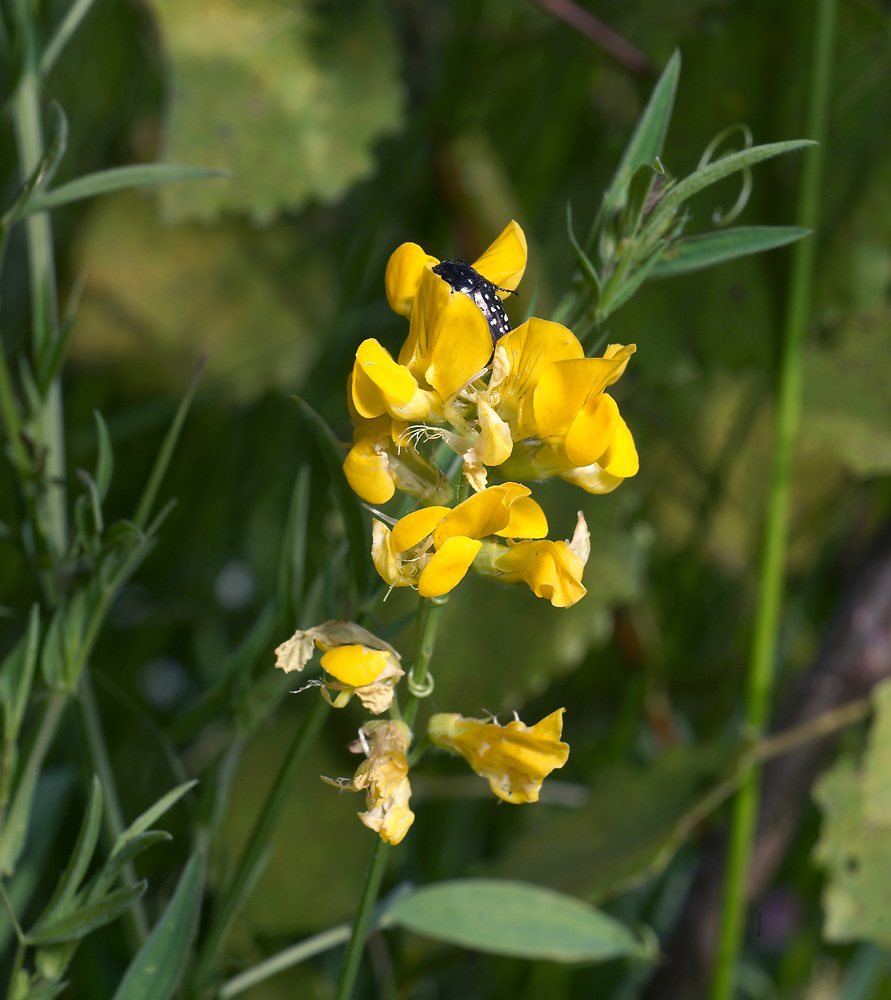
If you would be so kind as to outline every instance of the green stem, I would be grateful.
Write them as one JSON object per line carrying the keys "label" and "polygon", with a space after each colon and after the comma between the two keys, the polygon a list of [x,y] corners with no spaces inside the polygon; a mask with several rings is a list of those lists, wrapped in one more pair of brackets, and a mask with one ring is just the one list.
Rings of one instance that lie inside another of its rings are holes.
{"label": "green stem", "polygon": [[409,676],[410,686],[410,693],[407,705],[402,718],[409,727],[413,728],[421,699],[432,691],[432,678],[429,674],[429,667],[434,651],[443,608],[449,599],[447,594],[433,598],[422,598],[417,621],[416,654],[414,664]]}
{"label": "green stem", "polygon": [[214,964],[222,947],[232,921],[245,900],[257,876],[275,826],[289,797],[294,783],[311,749],[316,743],[329,708],[322,698],[316,698],[313,703],[279,770],[246,846],[239,860],[235,874],[213,915],[207,935],[196,963],[194,977],[195,993],[200,993],[210,980]]}
{"label": "green stem", "polygon": [[[80,679],[80,703],[83,726],[92,765],[101,785],[104,804],[103,819],[109,844],[113,845],[125,829],[125,825],[119,797],[89,670],[88,668],[82,671]],[[129,929],[131,949],[134,954],[147,939],[149,931],[149,924],[143,901],[140,897],[126,910],[125,917]],[[122,869],[123,880],[127,886],[133,886],[139,881],[134,865],[128,862]]]}
{"label": "green stem", "polygon": [[[39,442],[45,450],[45,472],[47,536],[54,559],[61,559],[66,551],[68,536],[66,502],[64,430],[61,383],[57,376],[50,385],[39,416],[38,429]],[[30,279],[34,359],[40,358],[57,325],[57,290],[51,222],[48,213],[34,213],[25,219]],[[36,170],[44,151],[40,107],[40,82],[36,52],[35,27],[27,19],[29,15],[25,13],[22,21],[25,55],[23,72],[12,103],[13,121],[15,131],[20,174],[23,182]]]}
{"label": "green stem", "polygon": [[[794,448],[800,422],[803,344],[811,297],[816,241],[814,237],[795,244],[779,379],[771,481],[761,559],[757,605],[746,692],[746,723],[754,740],[762,737],[769,720],[783,594]],[[748,875],[760,793],[760,768],[752,764],[733,802],[721,931],[710,1000],[728,1000],[733,994],[745,923]],[[819,141],[804,163],[798,213],[799,224],[815,231],[817,225],[828,110],[836,0],[818,0],[806,135]]]}
{"label": "green stem", "polygon": [[19,476],[23,477],[30,468],[30,461],[21,434],[21,424],[9,370],[2,347],[0,342],[0,411],[14,457]]}
{"label": "green stem", "polygon": [[369,927],[385,872],[390,845],[381,839],[377,839],[368,864],[357,911],[354,918],[349,942],[342,963],[335,996],[335,1000],[349,1000],[352,994]]}

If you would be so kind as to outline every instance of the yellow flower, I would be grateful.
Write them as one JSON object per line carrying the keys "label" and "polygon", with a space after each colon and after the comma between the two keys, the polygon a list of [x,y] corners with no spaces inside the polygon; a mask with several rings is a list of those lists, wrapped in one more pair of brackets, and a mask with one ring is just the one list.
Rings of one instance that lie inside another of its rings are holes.
{"label": "yellow flower", "polygon": [[457,714],[438,714],[431,717],[428,726],[428,735],[435,745],[463,756],[475,773],[487,779],[494,794],[505,801],[518,804],[538,801],[542,781],[553,770],[562,767],[568,758],[569,746],[561,741],[563,707],[529,728],[517,719],[503,726],[491,721],[464,718]]}
{"label": "yellow flower", "polygon": [[[288,640],[276,649],[276,666],[286,672],[301,671],[317,648],[323,651],[321,666],[333,680],[309,682],[312,686],[319,685],[326,700],[335,708],[342,708],[356,694],[365,708],[377,715],[389,708],[393,700],[395,683],[405,674],[399,664],[401,657],[393,647],[355,623],[349,622],[329,621],[305,631],[299,630]],[[330,691],[339,692],[332,701]]]}
{"label": "yellow flower", "polygon": [[416,510],[397,522],[391,531],[380,519],[373,522],[372,558],[380,576],[392,587],[416,586],[422,597],[439,596],[452,590],[463,578],[481,547],[481,539],[492,534],[507,538],[541,538],[547,534],[547,521],[539,505],[531,499],[529,488],[517,483],[506,483],[475,494],[454,508],[435,506]]}
{"label": "yellow flower", "polygon": [[385,414],[373,419],[355,416],[354,443],[344,462],[344,473],[351,488],[367,503],[381,505],[391,499],[397,488],[424,503],[447,503],[453,496],[453,487],[437,469],[418,452],[411,438],[407,436],[407,425]]}
{"label": "yellow flower", "polygon": [[488,542],[477,563],[480,572],[494,577],[505,583],[525,582],[536,596],[549,600],[553,607],[564,608],[572,606],[587,593],[581,581],[590,552],[590,536],[583,514],[579,512],[576,528],[572,539],[567,541],[535,540],[528,541],[522,540],[506,546]]}
{"label": "yellow flower", "polygon": [[[440,263],[438,259],[428,254],[417,244],[405,242],[391,256],[386,269],[385,280],[387,299],[392,309],[401,315],[410,316],[414,302],[425,271]],[[511,221],[482,256],[470,265],[485,278],[501,289],[516,290],[525,271],[527,254],[527,245],[524,233],[516,221]]]}
{"label": "yellow flower", "polygon": [[385,842],[395,845],[401,842],[415,818],[408,804],[411,793],[406,755],[413,734],[405,723],[393,721],[369,722],[362,728],[360,740],[350,746],[351,751],[366,753],[366,760],[359,766],[352,781],[323,779],[339,788],[358,791],[366,789],[366,811],[358,814],[360,820],[368,827],[378,833]]}

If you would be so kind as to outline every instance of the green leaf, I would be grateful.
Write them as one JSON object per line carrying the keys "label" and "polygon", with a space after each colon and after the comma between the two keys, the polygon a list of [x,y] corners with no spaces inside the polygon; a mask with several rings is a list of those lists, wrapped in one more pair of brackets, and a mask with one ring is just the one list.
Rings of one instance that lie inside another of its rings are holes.
{"label": "green leaf", "polygon": [[647,164],[653,164],[661,154],[672,112],[681,66],[681,57],[679,51],[675,50],[656,84],[644,112],[637,125],[604,198],[604,210],[609,214],[624,207],[627,186],[639,168]]}
{"label": "green leaf", "polygon": [[564,962],[597,962],[619,957],[631,957],[653,960],[652,950],[624,925],[578,898],[524,883],[489,879],[457,879],[422,888],[396,900],[383,919],[413,932],[474,950],[528,959]]}
{"label": "green leaf", "polygon": [[757,253],[786,245],[807,236],[811,231],[797,226],[751,226],[730,229],[691,237],[677,241],[657,262],[649,274],[650,279],[667,278],[705,268],[746,255]]}
{"label": "green leaf", "polygon": [[192,788],[197,784],[197,778],[177,786],[163,796],[144,812],[126,829],[116,839],[112,852],[112,857],[123,849],[127,842],[145,831],[159,818],[171,808]]}
{"label": "green leaf", "polygon": [[94,418],[96,422],[98,455],[95,476],[94,477],[100,500],[105,500],[110,485],[113,473],[113,452],[110,435],[104,419],[98,410],[94,410]]}
{"label": "green leaf", "polygon": [[649,226],[656,230],[664,219],[672,214],[687,200],[705,188],[745,168],[779,155],[817,145],[811,140],[791,140],[751,147],[728,155],[710,163],[684,178],[668,190],[652,214]]}
{"label": "green leaf", "polygon": [[78,468],[76,472],[78,477],[88,490],[86,496],[78,499],[88,499],[93,521],[93,531],[91,531],[82,518],[78,518],[78,522],[82,539],[85,545],[89,549],[89,540],[91,535],[95,535],[96,539],[100,538],[104,529],[104,521],[102,513],[102,506],[99,491],[97,485],[91,476],[84,470]]}
{"label": "green leaf", "polygon": [[360,501],[349,485],[343,472],[344,454],[338,447],[333,433],[325,422],[308,404],[298,397],[294,397],[303,415],[309,424],[320,447],[331,481],[337,505],[343,519],[348,543],[353,578],[360,596],[366,595],[369,587],[368,567],[371,545]]}
{"label": "green leaf", "polygon": [[172,840],[172,836],[165,831],[151,830],[136,835],[129,839],[121,849],[111,854],[100,871],[85,889],[83,894],[88,902],[92,903],[102,898],[126,865],[144,851],[158,843]]}
{"label": "green leaf", "polygon": [[74,0],[62,21],[45,47],[40,60],[40,72],[43,77],[47,75],[64,49],[70,39],[92,6],[95,0]]}
{"label": "green leaf", "polygon": [[129,966],[114,995],[113,1000],[168,1000],[178,985],[191,949],[197,921],[204,878],[203,858],[195,852],[190,858],[181,876],[174,894],[161,917],[148,938]]}
{"label": "green leaf", "polygon": [[50,900],[43,912],[36,922],[35,926],[51,924],[55,915],[64,912],[80,886],[94,853],[100,829],[102,812],[102,797],[101,784],[94,774],[91,785],[90,795],[82,824],[68,864],[61,876]]}
{"label": "green leaf", "polygon": [[50,384],[58,373],[65,358],[76,316],[72,315],[67,317],[53,334],[46,338],[44,345],[37,363],[37,384],[40,394],[46,394]]}
{"label": "green leaf", "polygon": [[295,480],[285,526],[278,572],[278,605],[282,628],[284,634],[297,627],[301,602],[305,584],[305,569],[307,549],[307,530],[309,510],[310,470],[309,465],[302,465]]}
{"label": "green leaf", "polygon": [[121,190],[184,181],[226,176],[226,171],[202,167],[173,164],[139,164],[100,171],[75,179],[47,193],[36,195],[29,200],[23,214],[31,214],[56,208],[77,201]]}
{"label": "green leaf", "polygon": [[31,688],[38,653],[40,616],[39,605],[33,604],[29,617],[27,631],[0,664],[0,701],[2,701],[4,724],[3,737],[4,743],[15,744]]}
{"label": "green leaf", "polygon": [[41,670],[44,680],[50,688],[58,690],[72,690],[82,663],[81,648],[89,610],[90,598],[86,590],[78,590],[69,602],[57,608],[50,623],[43,645],[41,656]]}
{"label": "green leaf", "polygon": [[872,692],[875,711],[866,752],[859,768],[849,756],[840,758],[832,768],[821,777],[814,790],[814,797],[823,812],[821,835],[813,853],[814,860],[826,870],[823,898],[824,918],[823,937],[835,943],[868,939],[888,948],[891,944],[891,812],[891,680],[885,680]]}
{"label": "green leaf", "polygon": [[55,101],[51,102],[52,118],[46,150],[37,166],[19,192],[15,200],[0,221],[0,228],[6,228],[33,210],[31,206],[37,198],[36,193],[40,187],[49,183],[54,175],[67,148],[68,130],[68,122],[63,108]]}
{"label": "green leaf", "polygon": [[95,903],[87,904],[68,916],[62,917],[43,927],[36,927],[25,936],[30,945],[43,945],[81,939],[96,929],[113,921],[122,915],[145,891],[147,884],[144,880],[135,885],[122,888],[111,893],[103,899]]}
{"label": "green leaf", "polygon": [[160,200],[167,219],[213,222],[224,212],[248,213],[257,222],[270,222],[281,210],[299,208],[310,199],[335,200],[374,168],[374,146],[381,138],[402,128],[404,96],[399,50],[386,12],[375,4],[316,4],[303,0],[283,5],[279,0],[232,0],[216,7],[212,19],[199,7],[174,0],[150,0],[148,5],[158,19],[170,80],[165,157],[183,162],[216,163],[231,169],[232,179],[192,191],[166,190]]}
{"label": "green leaf", "polygon": [[595,302],[599,299],[601,291],[601,282],[600,277],[595,267],[576,238],[573,226],[571,204],[567,202],[567,231],[576,259],[577,263],[582,275],[591,287]]}

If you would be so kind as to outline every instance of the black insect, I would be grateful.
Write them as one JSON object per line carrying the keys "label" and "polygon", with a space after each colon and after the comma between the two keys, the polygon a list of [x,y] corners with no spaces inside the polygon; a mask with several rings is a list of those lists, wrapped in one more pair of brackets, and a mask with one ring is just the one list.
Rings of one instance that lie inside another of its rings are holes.
{"label": "black insect", "polygon": [[450,285],[453,290],[465,294],[474,301],[487,321],[494,344],[501,337],[510,331],[509,319],[497,291],[515,293],[511,290],[500,288],[485,278],[469,264],[461,260],[445,260],[435,266],[431,269]]}

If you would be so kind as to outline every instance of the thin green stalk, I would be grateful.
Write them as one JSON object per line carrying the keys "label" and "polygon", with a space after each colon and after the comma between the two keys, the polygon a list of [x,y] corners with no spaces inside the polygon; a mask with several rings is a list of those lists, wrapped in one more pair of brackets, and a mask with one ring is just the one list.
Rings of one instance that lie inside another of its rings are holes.
{"label": "thin green stalk", "polygon": [[[379,838],[372,851],[353,924],[349,942],[340,971],[335,1000],[349,1000],[352,994],[369,927],[385,872],[389,845]],[[429,666],[433,656],[443,607],[448,599],[448,594],[433,598],[422,598],[417,621],[416,655],[409,679],[410,694],[402,719],[409,727],[413,728],[421,699],[432,691],[432,678],[429,674]]]}
{"label": "thin green stalk", "polygon": [[328,704],[318,697],[313,703],[278,772],[246,846],[239,859],[235,874],[213,914],[208,932],[196,963],[194,975],[195,992],[199,994],[211,979],[213,968],[232,921],[245,900],[255,879],[282,810],[289,797],[294,783],[311,749],[316,743],[328,711]]}
{"label": "thin green stalk", "polygon": [[31,465],[21,435],[21,425],[9,370],[4,353],[0,343],[0,411],[10,444],[20,476],[24,475],[26,471]]}
{"label": "thin green stalk", "polygon": [[[88,667],[82,671],[80,679],[80,697],[81,717],[92,765],[101,785],[104,805],[103,819],[109,843],[113,845],[126,828],[99,712]],[[149,931],[149,922],[142,899],[138,898],[125,912],[125,919],[129,928],[133,954],[146,941]],[[123,880],[127,886],[133,886],[139,881],[135,868],[131,862],[122,867]]]}
{"label": "thin green stalk", "polygon": [[[746,692],[746,723],[752,738],[760,739],[769,721],[783,593],[794,448],[800,422],[803,344],[811,298],[816,240],[812,238],[795,244],[779,376],[776,423],[771,481],[761,559],[757,605]],[[729,1000],[733,995],[746,915],[748,874],[760,795],[760,767],[751,766],[733,803],[721,930],[710,1000]],[[817,226],[828,110],[836,0],[818,0],[806,134],[819,142],[804,162],[798,214],[799,224],[814,231]]]}
{"label": "thin green stalk", "polygon": [[369,927],[385,872],[390,845],[378,837],[375,843],[367,868],[358,907],[354,919],[349,942],[342,963],[335,996],[335,1000],[349,1000],[352,994]]}
{"label": "thin green stalk", "polygon": [[[61,383],[58,377],[50,384],[40,416],[39,439],[45,451],[45,473],[47,533],[54,559],[61,558],[67,550],[68,536],[66,501],[64,428]],[[34,213],[25,219],[28,252],[33,330],[33,354],[35,359],[41,356],[57,325],[57,288],[50,217],[47,213]],[[36,169],[44,153],[40,105],[40,79],[38,69],[34,25],[26,20],[35,7],[26,4],[23,28],[25,54],[23,72],[12,103],[12,110],[20,173],[23,183]]]}

